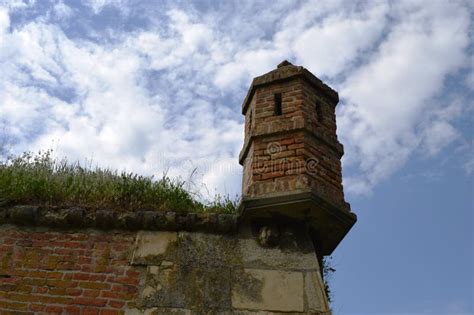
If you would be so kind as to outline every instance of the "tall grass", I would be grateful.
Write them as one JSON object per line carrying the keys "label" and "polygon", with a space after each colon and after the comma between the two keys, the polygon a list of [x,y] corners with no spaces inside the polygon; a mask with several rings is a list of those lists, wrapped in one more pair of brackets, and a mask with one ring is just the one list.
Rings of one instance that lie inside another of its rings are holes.
{"label": "tall grass", "polygon": [[31,204],[53,206],[80,206],[93,209],[111,208],[121,211],[144,209],[160,211],[195,212],[211,212],[234,213],[236,202],[231,200],[228,196],[224,197],[217,195],[214,201],[207,203],[198,200],[195,193],[189,191],[184,188],[185,182],[164,176],[157,180],[153,178],[130,173],[101,168],[85,167],[77,163],[71,163],[64,159],[60,160],[53,159],[50,150],[36,154],[25,153],[20,156],[8,158],[6,161],[0,162],[0,204]]}

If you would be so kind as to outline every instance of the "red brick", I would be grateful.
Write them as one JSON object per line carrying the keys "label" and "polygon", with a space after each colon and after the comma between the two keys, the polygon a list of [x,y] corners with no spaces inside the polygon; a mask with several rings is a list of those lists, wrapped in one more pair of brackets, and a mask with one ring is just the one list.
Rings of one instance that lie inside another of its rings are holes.
{"label": "red brick", "polygon": [[74,288],[67,288],[66,290],[66,294],[70,296],[77,296],[81,295],[83,290],[82,289]]}
{"label": "red brick", "polygon": [[77,285],[81,288],[90,289],[102,290],[111,288],[110,287],[110,284],[101,282],[79,282],[79,285]]}
{"label": "red brick", "polygon": [[7,301],[0,301],[0,308],[4,308],[14,310],[22,311],[26,311],[28,308],[28,304],[22,303],[13,302]]}
{"label": "red brick", "polygon": [[107,301],[106,299],[95,298],[81,297],[76,297],[74,300],[74,304],[91,306],[95,306],[102,307],[106,305]]}
{"label": "red brick", "polygon": [[130,277],[138,277],[140,276],[140,272],[135,270],[129,269],[126,273],[127,276]]}
{"label": "red brick", "polygon": [[[89,276],[89,280],[92,281],[105,281],[105,280],[107,276],[104,274],[90,274]],[[128,264],[128,259],[127,261],[123,263],[126,264]]]}
{"label": "red brick", "polygon": [[[140,272],[130,267],[127,253],[133,243],[134,233],[123,236],[115,234],[113,238],[107,234],[101,234],[97,237],[94,233],[70,233],[66,231],[54,232],[43,232],[21,231],[14,229],[0,231],[0,261],[5,262],[1,271],[6,272],[13,277],[0,279],[0,313],[7,309],[16,314],[32,312],[50,314],[56,313],[75,314],[85,313],[100,314],[101,310],[105,314],[119,314],[126,303],[136,301],[138,290],[137,284]],[[119,282],[113,285],[105,282],[108,277]],[[95,240],[101,240],[100,250],[94,247]],[[100,273],[82,272],[100,269]],[[16,247],[18,243],[28,247]],[[101,290],[107,290],[105,294],[101,294]],[[99,265],[94,264],[98,261]]]}
{"label": "red brick", "polygon": [[77,287],[78,283],[74,281],[66,280],[47,280],[47,285],[50,286],[65,288],[70,288]]}
{"label": "red brick", "polygon": [[46,293],[48,290],[48,288],[46,287],[37,287],[35,291],[37,293]]}
{"label": "red brick", "polygon": [[30,294],[23,294],[13,293],[13,292],[8,294],[8,299],[12,301],[29,302],[36,302],[40,301],[41,298],[39,296]]}
{"label": "red brick", "polygon": [[88,307],[84,309],[82,313],[84,315],[99,315],[100,310],[96,308],[92,308]]}
{"label": "red brick", "polygon": [[29,306],[29,310],[39,312],[37,311],[42,311],[45,307],[45,305],[39,304],[30,304]]}
{"label": "red brick", "polygon": [[80,314],[81,310],[80,307],[76,306],[66,306],[65,308],[65,312],[68,314]]}
{"label": "red brick", "polygon": [[72,279],[77,280],[89,280],[90,274],[86,273],[76,273],[72,275]]}
{"label": "red brick", "polygon": [[139,279],[135,277],[110,277],[106,280],[109,282],[124,284],[134,285],[138,285],[139,281]]}
{"label": "red brick", "polygon": [[47,306],[45,309],[46,312],[51,314],[52,313],[56,313],[61,314],[63,312],[63,308],[58,306]]}
{"label": "red brick", "polygon": [[38,297],[42,303],[49,304],[60,304],[67,305],[72,303],[73,302],[72,298],[65,296],[38,296]]}
{"label": "red brick", "polygon": [[125,293],[118,292],[106,291],[102,291],[100,296],[105,298],[122,299],[126,299],[124,298],[128,295]]}
{"label": "red brick", "polygon": [[100,291],[98,290],[89,290],[87,289],[83,291],[82,296],[87,297],[94,297],[94,298],[99,296],[100,295]]}
{"label": "red brick", "polygon": [[116,300],[110,300],[108,304],[109,306],[113,308],[120,309],[125,305],[125,302]]}

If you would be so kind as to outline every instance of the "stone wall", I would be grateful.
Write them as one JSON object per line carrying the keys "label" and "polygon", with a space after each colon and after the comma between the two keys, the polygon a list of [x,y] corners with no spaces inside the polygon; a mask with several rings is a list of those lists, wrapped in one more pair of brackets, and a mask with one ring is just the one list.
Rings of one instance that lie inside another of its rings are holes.
{"label": "stone wall", "polygon": [[[24,225],[13,224],[17,215],[29,207],[18,207],[3,210],[3,223],[0,227],[0,314],[190,314],[271,314],[275,313],[310,314],[327,314],[329,309],[324,291],[315,249],[306,230],[300,226],[287,223],[273,224],[267,228],[260,223],[241,222],[232,229],[228,229],[231,218],[214,221],[214,229],[202,229],[202,220],[168,229],[160,228],[152,229],[138,226],[133,230],[97,227],[95,216],[90,217],[91,229],[84,225],[79,228],[66,224],[67,220],[61,220],[69,210],[36,210],[35,219]],[[58,219],[46,221],[47,216]],[[179,216],[168,213],[168,217]]]}

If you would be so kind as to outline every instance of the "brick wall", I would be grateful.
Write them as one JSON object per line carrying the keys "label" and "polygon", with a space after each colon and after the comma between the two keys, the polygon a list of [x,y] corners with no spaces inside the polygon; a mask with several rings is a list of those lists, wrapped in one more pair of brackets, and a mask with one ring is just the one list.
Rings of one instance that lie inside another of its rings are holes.
{"label": "brick wall", "polygon": [[[265,85],[256,87],[254,93],[250,96],[246,110],[246,132],[244,149],[241,158],[244,165],[243,195],[249,197],[265,197],[302,191],[313,191],[333,204],[345,208],[342,183],[341,167],[342,147],[337,140],[335,110],[336,102],[327,97],[301,77],[296,77],[281,81],[270,82]],[[281,115],[275,113],[276,101],[275,95],[281,96]],[[279,69],[275,71],[284,71]]]}
{"label": "brick wall", "polygon": [[137,297],[140,272],[129,264],[129,254],[134,241],[135,233],[116,233],[92,231],[50,231],[43,229],[21,229],[11,226],[3,226],[0,230],[0,314],[31,314],[52,314],[56,313],[79,314],[122,314],[125,308],[133,307]]}
{"label": "brick wall", "polygon": [[86,229],[81,230],[42,226],[20,226],[8,224],[0,225],[0,314],[125,314],[129,315],[208,314],[283,314],[330,314],[315,250],[307,230],[298,225],[287,223],[273,224],[269,226],[242,224],[237,231],[222,234],[184,231],[129,231]]}

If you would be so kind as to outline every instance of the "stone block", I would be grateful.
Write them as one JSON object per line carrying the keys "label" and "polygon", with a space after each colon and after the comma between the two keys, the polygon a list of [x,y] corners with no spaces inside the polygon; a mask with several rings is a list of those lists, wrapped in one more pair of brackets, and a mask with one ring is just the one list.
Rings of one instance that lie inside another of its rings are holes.
{"label": "stone block", "polygon": [[39,207],[33,206],[16,206],[12,208],[11,208],[9,213],[11,222],[15,224],[21,225],[25,225],[34,224],[36,218],[39,211]]}
{"label": "stone block", "polygon": [[95,226],[98,228],[107,230],[108,229],[112,229],[115,227],[115,223],[119,220],[117,220],[117,215],[116,211],[110,210],[97,210],[95,214]]}
{"label": "stone block", "polygon": [[181,308],[197,310],[226,310],[230,309],[230,268],[214,266],[196,266],[188,265],[183,263],[165,267],[149,268],[146,277],[144,285],[140,290],[140,296],[139,305],[144,308],[162,307]]}
{"label": "stone block", "polygon": [[327,298],[326,298],[324,290],[324,285],[321,276],[319,272],[307,272],[304,277],[305,285],[305,294],[307,305],[309,311],[328,311],[329,309],[327,302]]}
{"label": "stone block", "polygon": [[242,265],[239,256],[238,258],[237,240],[235,237],[224,235],[217,235],[202,233],[179,232],[179,245],[178,260],[180,264],[193,265],[199,265],[208,268],[212,266],[223,266]]}
{"label": "stone block", "polygon": [[175,315],[192,315],[191,310],[179,308],[152,308],[143,310],[135,309],[131,309],[125,310],[125,315],[166,315],[170,314]]}
{"label": "stone block", "polygon": [[159,266],[148,266],[147,271],[148,273],[152,274],[157,275],[159,271]]}
{"label": "stone block", "polygon": [[232,285],[232,306],[237,309],[258,310],[288,312],[304,312],[303,275],[301,272],[296,272],[272,270],[252,269],[246,269],[242,271],[234,273]]}
{"label": "stone block", "polygon": [[176,256],[178,234],[174,232],[158,231],[160,232],[141,232],[137,234],[136,240],[131,263],[133,265],[159,265],[164,260],[168,260],[173,261]]}
{"label": "stone block", "polygon": [[243,238],[238,240],[240,253],[244,267],[249,268],[275,269],[286,270],[319,270],[317,259],[313,246],[309,237],[305,232],[284,227],[281,234],[278,246],[271,248],[265,248],[259,245],[256,237]]}

